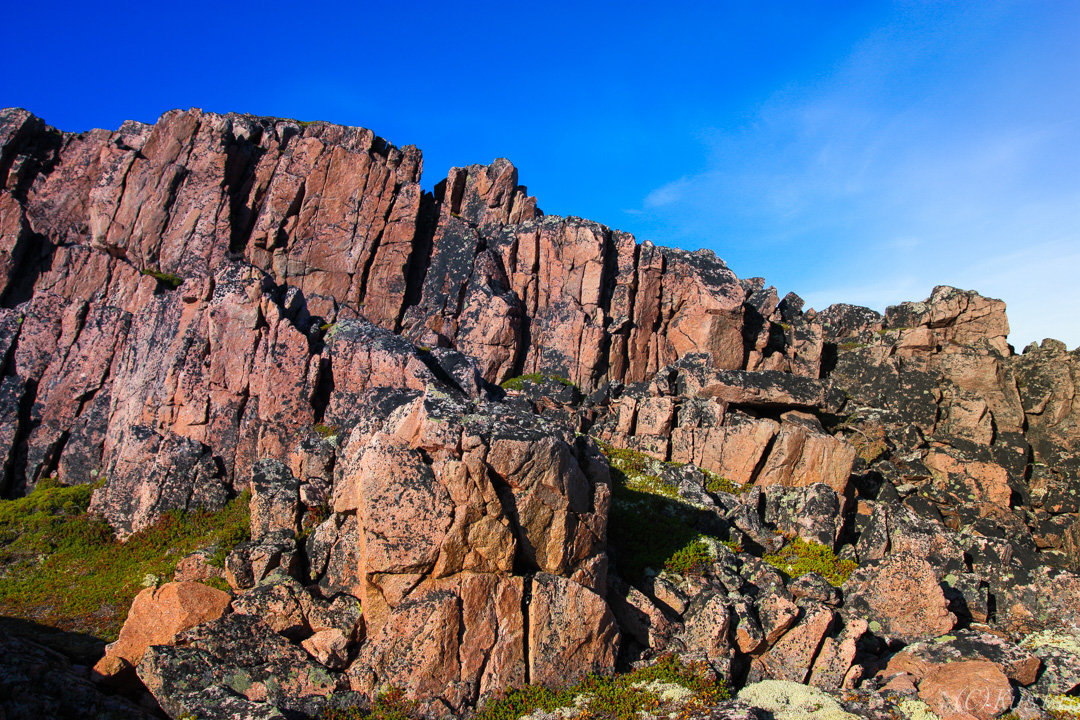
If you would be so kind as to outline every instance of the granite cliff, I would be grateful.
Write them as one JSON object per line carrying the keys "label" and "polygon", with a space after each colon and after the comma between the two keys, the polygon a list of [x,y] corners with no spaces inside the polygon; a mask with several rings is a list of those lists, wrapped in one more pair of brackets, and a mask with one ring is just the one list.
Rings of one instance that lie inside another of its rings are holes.
{"label": "granite cliff", "polygon": [[658,247],[591,221],[543,215],[507,160],[455,169],[428,194],[420,188],[420,150],[395,147],[366,129],[193,111],[168,112],[154,125],[127,122],[116,132],[61,133],[24,110],[0,111],[0,493],[23,497],[41,483],[96,484],[90,509],[126,538],[170,512],[219,509],[246,490],[251,492],[251,540],[229,552],[223,573],[230,592],[200,590],[207,569],[190,557],[173,583],[140,594],[119,641],[98,665],[98,679],[137,675],[170,717],[316,717],[330,705],[369,704],[387,687],[400,688],[418,716],[460,716],[518,686],[562,684],[647,664],[668,653],[745,693],[698,710],[716,717],[770,717],[778,711],[751,690],[771,681],[810,684],[859,717],[893,717],[903,702],[923,702],[941,716],[988,718],[1011,709],[1032,718],[1080,689],[1080,447],[1080,357],[1053,340],[1014,353],[1003,302],[951,287],[880,313],[842,304],[814,312],[756,279],[739,279],[714,254]]}

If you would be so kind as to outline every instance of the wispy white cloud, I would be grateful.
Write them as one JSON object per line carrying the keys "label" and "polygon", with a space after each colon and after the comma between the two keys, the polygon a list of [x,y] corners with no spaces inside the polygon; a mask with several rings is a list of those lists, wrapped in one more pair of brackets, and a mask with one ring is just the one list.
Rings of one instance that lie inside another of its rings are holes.
{"label": "wispy white cloud", "polygon": [[693,180],[686,178],[667,183],[651,191],[643,200],[643,206],[646,208],[657,208],[671,205],[684,199],[685,193],[693,185]]}
{"label": "wispy white cloud", "polygon": [[951,284],[1003,298],[1008,303],[1014,344],[1056,335],[1072,347],[1080,345],[1080,327],[1071,310],[1080,306],[1080,161],[1080,102],[1070,92],[1070,74],[1054,64],[1032,68],[1031,76],[1001,69],[1028,62],[1033,49],[1002,46],[993,62],[982,60],[1016,20],[1011,3],[996,3],[983,13],[966,6],[910,13],[873,32],[840,61],[830,77],[780,90],[754,111],[742,127],[715,129],[705,134],[708,157],[702,172],[658,186],[642,200],[642,213],[655,219],[660,239],[713,248],[741,274],[765,276],[784,290],[793,289],[818,308],[834,302],[852,302],[882,309],[903,299],[924,299],[935,284]]}

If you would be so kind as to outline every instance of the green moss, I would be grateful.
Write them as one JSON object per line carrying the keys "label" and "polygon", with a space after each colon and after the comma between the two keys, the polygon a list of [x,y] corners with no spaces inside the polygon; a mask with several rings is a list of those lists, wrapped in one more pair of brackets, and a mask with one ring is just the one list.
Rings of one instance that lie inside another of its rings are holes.
{"label": "green moss", "polygon": [[220,577],[213,577],[211,578],[207,578],[200,581],[203,584],[225,592],[231,592],[231,588],[226,580]]}
{"label": "green moss", "polygon": [[141,270],[141,274],[154,278],[160,283],[174,289],[178,288],[185,281],[180,276],[170,273],[166,273],[154,268],[146,268]]}
{"label": "green moss", "polygon": [[541,384],[547,381],[553,381],[568,387],[577,387],[575,383],[567,379],[557,375],[552,375],[540,373],[532,373],[513,378],[510,378],[502,382],[500,386],[506,390],[520,390],[524,388],[526,383]]}
{"label": "green moss", "polygon": [[331,425],[323,423],[316,423],[313,428],[316,433],[325,440],[332,440],[337,438],[340,433],[338,429]]}
{"label": "green moss", "polygon": [[705,489],[710,493],[723,492],[728,494],[737,495],[743,494],[749,491],[752,486],[750,483],[740,485],[726,478],[705,469],[700,470],[706,477]]}
{"label": "green moss", "polygon": [[663,684],[679,686],[690,691],[683,703],[687,706],[707,707],[728,698],[729,694],[723,682],[707,679],[697,666],[685,666],[675,656],[666,655],[661,657],[651,666],[613,677],[591,675],[574,686],[556,689],[533,685],[506,693],[487,702],[473,715],[473,720],[513,720],[539,710],[550,713],[562,708],[575,707],[575,715],[606,720],[631,720],[643,712],[657,709],[664,700],[659,689]]}
{"label": "green moss", "polygon": [[665,560],[664,567],[669,570],[682,574],[700,574],[715,560],[709,546],[702,538],[696,538],[683,547],[677,550]]}
{"label": "green moss", "polygon": [[854,561],[839,558],[832,549],[819,543],[807,541],[796,537],[775,554],[765,555],[762,559],[793,578],[796,578],[811,572],[818,573],[835,586],[840,586],[858,566]]}
{"label": "green moss", "polygon": [[642,579],[647,568],[661,570],[671,555],[695,539],[698,534],[683,515],[683,508],[664,493],[657,493],[659,478],[640,472],[643,454],[621,450],[602,444],[601,449],[607,454],[612,471],[613,500],[609,516],[608,541],[614,552],[620,573],[630,580]]}
{"label": "green moss", "polygon": [[0,614],[72,631],[87,633],[108,640],[115,639],[135,595],[141,590],[147,575],[170,579],[180,558],[196,550],[214,545],[228,549],[249,537],[248,494],[232,500],[217,513],[203,511],[166,513],[156,524],[119,543],[103,519],[86,513],[93,487],[86,485],[63,487],[46,482],[24,498],[0,501]]}
{"label": "green moss", "polygon": [[734,553],[738,553],[743,552],[743,547],[737,542],[733,540],[725,540],[720,543]]}
{"label": "green moss", "polygon": [[597,440],[598,446],[608,459],[610,467],[619,472],[626,487],[630,489],[677,500],[680,496],[676,488],[664,482],[656,472],[664,466],[676,467],[680,464],[660,461],[640,451],[624,448],[618,448]]}
{"label": "green moss", "polygon": [[1071,720],[1074,718],[1080,718],[1080,697],[1062,694],[1050,695],[1045,698],[1044,705],[1054,719]]}
{"label": "green moss", "polygon": [[530,685],[523,688],[512,690],[488,701],[474,715],[473,720],[513,720],[540,710],[551,713],[560,708],[571,707],[574,703],[576,695],[573,689],[556,690],[537,685]]}

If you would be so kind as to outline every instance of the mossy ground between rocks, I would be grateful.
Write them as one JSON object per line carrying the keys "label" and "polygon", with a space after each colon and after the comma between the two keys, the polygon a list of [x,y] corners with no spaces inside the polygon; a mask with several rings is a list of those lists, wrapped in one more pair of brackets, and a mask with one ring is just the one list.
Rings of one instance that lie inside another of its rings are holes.
{"label": "mossy ground between rocks", "polygon": [[589,676],[571,687],[556,689],[532,686],[509,692],[482,705],[472,720],[513,720],[540,711],[551,713],[564,708],[573,708],[569,716],[610,720],[631,720],[644,711],[654,710],[672,701],[675,694],[667,692],[668,686],[677,686],[686,690],[677,701],[684,707],[705,708],[730,697],[724,681],[708,679],[696,666],[684,664],[672,655],[664,655],[651,665],[615,677]]}
{"label": "mossy ground between rocks", "polygon": [[553,381],[568,387],[577,387],[575,383],[566,378],[556,375],[552,375],[541,373],[533,373],[511,378],[502,382],[500,386],[505,390],[519,390],[523,389],[526,383],[540,384],[546,381]]}
{"label": "mossy ground between rocks", "polygon": [[0,614],[64,630],[81,632],[110,641],[116,639],[134,597],[149,582],[169,580],[181,558],[201,548],[217,547],[215,556],[223,560],[227,551],[250,536],[247,493],[230,501],[221,511],[168,512],[155,524],[120,543],[103,519],[86,513],[93,489],[89,484],[66,487],[44,480],[26,497],[0,501]]}
{"label": "mossy ground between rocks", "polygon": [[687,516],[696,510],[678,499],[678,490],[664,483],[652,470],[658,461],[638,451],[614,447],[599,441],[598,446],[608,459],[612,472],[613,500],[609,516],[608,538],[620,574],[631,580],[640,580],[648,569],[658,572],[673,563],[688,570],[698,567],[704,559],[698,546],[701,536]]}
{"label": "mossy ground between rocks", "polygon": [[799,538],[795,538],[790,541],[777,553],[763,556],[761,559],[794,578],[813,572],[818,573],[833,585],[840,587],[857,567],[855,561],[839,558],[832,549],[824,545]]}
{"label": "mossy ground between rocks", "polygon": [[152,268],[142,269],[141,274],[148,276],[153,278],[163,285],[167,286],[172,289],[176,289],[184,282],[183,278],[175,274],[163,272]]}

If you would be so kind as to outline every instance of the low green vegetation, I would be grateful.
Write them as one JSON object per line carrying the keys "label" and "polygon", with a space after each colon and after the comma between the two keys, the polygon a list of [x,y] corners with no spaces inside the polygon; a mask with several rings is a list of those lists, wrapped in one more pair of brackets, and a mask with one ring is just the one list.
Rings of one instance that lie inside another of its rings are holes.
{"label": "low green vegetation", "polygon": [[696,515],[702,511],[681,500],[675,487],[664,482],[658,474],[665,463],[634,450],[620,448],[598,441],[598,445],[607,457],[611,468],[613,500],[609,516],[608,541],[614,553],[620,574],[631,581],[642,580],[647,569],[658,571],[665,568],[678,572],[700,572],[708,562],[703,560],[702,551],[707,552],[707,546],[696,526]]}
{"label": "low green vegetation", "polygon": [[598,446],[608,459],[609,464],[616,473],[616,478],[621,481],[628,489],[674,499],[680,498],[677,488],[664,482],[657,473],[664,464],[678,468],[677,464],[660,461],[642,452],[625,448],[618,448],[597,440]]}
{"label": "low green vegetation", "polygon": [[810,572],[817,572],[833,585],[839,587],[844,583],[858,565],[853,561],[839,558],[832,549],[822,544],[797,538],[793,538],[777,554],[764,555],[761,559],[795,579]]}
{"label": "low green vegetation", "polygon": [[740,485],[726,478],[704,469],[700,470],[707,477],[705,488],[709,493],[723,492],[728,494],[737,495],[743,494],[749,491],[752,486],[750,483]]}
{"label": "low green vegetation", "polygon": [[734,553],[739,553],[744,551],[742,545],[737,542],[733,540],[725,540],[720,543]]}
{"label": "low green vegetation", "polygon": [[366,711],[360,708],[352,706],[342,708],[326,707],[320,712],[319,720],[409,720],[416,716],[414,703],[406,699],[403,691],[398,688],[390,688],[379,695],[372,705],[371,709]]}
{"label": "low green vegetation", "polygon": [[87,513],[93,487],[87,484],[67,487],[45,480],[27,497],[0,501],[0,614],[66,630],[86,633],[107,640],[115,640],[134,597],[151,578],[170,579],[180,559],[198,549],[215,547],[223,562],[227,550],[249,538],[248,494],[230,501],[221,511],[168,512],[155,524],[121,543],[114,538],[111,528],[100,518]]}
{"label": "low green vegetation", "polygon": [[488,701],[473,715],[474,720],[514,720],[538,710],[552,712],[560,708],[576,707],[578,716],[606,720],[630,720],[640,713],[655,710],[665,701],[657,684],[677,686],[688,691],[682,701],[684,706],[704,709],[730,697],[724,682],[707,679],[696,666],[685,666],[673,655],[660,656],[655,664],[616,677],[603,677],[592,675],[570,687],[555,689],[532,685],[518,690],[512,690],[501,697]]}
{"label": "low green vegetation", "polygon": [[174,289],[178,288],[185,281],[180,276],[170,273],[166,273],[154,268],[141,269],[141,274],[154,278],[160,283]]}
{"label": "low green vegetation", "polygon": [[553,381],[568,387],[577,388],[576,384],[562,376],[539,373],[532,373],[508,379],[502,382],[500,386],[505,390],[521,390],[525,387],[526,383],[537,384],[541,384],[547,381]]}
{"label": "low green vegetation", "polygon": [[702,537],[693,540],[683,547],[677,550],[665,560],[664,567],[669,570],[682,574],[700,574],[715,559],[709,545]]}
{"label": "low green vegetation", "polygon": [[1071,695],[1061,694],[1050,695],[1045,698],[1044,705],[1048,713],[1051,720],[1076,720],[1080,719],[1080,697]]}
{"label": "low green vegetation", "polygon": [[313,428],[316,433],[322,438],[328,440],[335,438],[339,435],[339,429],[331,425],[323,423],[316,423]]}

